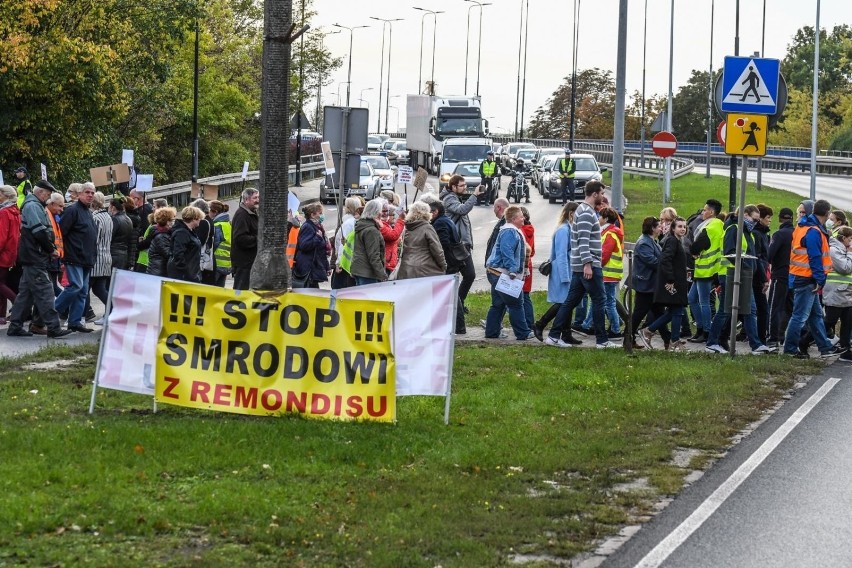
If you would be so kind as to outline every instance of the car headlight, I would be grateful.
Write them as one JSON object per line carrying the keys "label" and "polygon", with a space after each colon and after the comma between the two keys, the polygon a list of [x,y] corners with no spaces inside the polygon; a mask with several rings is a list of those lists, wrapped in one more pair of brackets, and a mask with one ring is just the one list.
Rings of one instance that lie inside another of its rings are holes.
{"label": "car headlight", "polygon": [[392,176],[388,174],[386,174],[381,176],[381,179],[385,180],[389,180],[392,179]]}
{"label": "car headlight", "polygon": [[596,173],[591,176],[590,180],[600,181],[602,180],[602,176],[600,173]]}
{"label": "car headlight", "polygon": [[445,183],[449,181],[451,177],[451,175],[447,173],[446,173],[441,176],[440,181]]}

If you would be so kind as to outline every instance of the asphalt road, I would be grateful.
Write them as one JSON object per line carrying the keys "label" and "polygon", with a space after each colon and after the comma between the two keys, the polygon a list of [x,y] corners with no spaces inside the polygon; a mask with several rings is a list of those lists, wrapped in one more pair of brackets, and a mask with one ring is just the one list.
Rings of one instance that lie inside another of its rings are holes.
{"label": "asphalt road", "polygon": [[[816,199],[827,199],[833,207],[848,211],[852,210],[852,179],[848,176],[834,176],[816,175]],[[788,190],[807,199],[810,195],[810,173],[779,172],[767,170],[762,172],[761,180],[763,185]],[[711,175],[729,176],[729,169],[711,167]],[[747,171],[748,182],[756,182],[757,176],[757,170],[753,168]],[[755,202],[754,193],[748,193],[747,202]],[[705,166],[697,167],[696,171],[705,171]],[[789,206],[795,210],[796,204]]]}
{"label": "asphalt road", "polygon": [[852,551],[848,544],[852,538],[852,524],[849,513],[852,508],[852,488],[847,480],[852,463],[848,434],[852,428],[852,414],[848,413],[852,400],[852,366],[839,362],[827,368],[694,484],[686,489],[658,516],[641,530],[602,565],[606,568],[635,567],[649,568],[662,567],[716,568],[721,567],[843,567],[852,565]]}

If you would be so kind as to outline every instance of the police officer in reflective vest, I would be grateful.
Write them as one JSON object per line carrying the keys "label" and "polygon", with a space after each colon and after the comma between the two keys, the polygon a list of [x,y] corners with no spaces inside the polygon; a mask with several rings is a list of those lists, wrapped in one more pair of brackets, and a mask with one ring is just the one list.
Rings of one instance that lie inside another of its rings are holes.
{"label": "police officer in reflective vest", "polygon": [[21,166],[14,171],[17,182],[16,189],[18,195],[17,200],[17,205],[19,209],[22,207],[24,199],[31,193],[33,188],[32,184],[27,177],[28,175],[27,167]]}
{"label": "police officer in reflective vest", "polygon": [[480,163],[479,172],[481,179],[481,184],[485,186],[486,190],[483,205],[491,205],[497,199],[499,190],[499,182],[495,186],[494,181],[497,174],[497,164],[494,159],[494,151],[488,151],[486,155],[486,159]]}
{"label": "police officer in reflective vest", "polygon": [[829,235],[825,227],[830,211],[830,203],[825,200],[817,200],[813,206],[813,213],[800,218],[793,232],[789,277],[790,286],[793,291],[793,311],[790,318],[785,336],[784,353],[801,358],[807,358],[807,354],[799,350],[799,342],[802,330],[806,324],[814,339],[822,357],[834,355],[834,349],[826,334],[823,311],[819,299],[819,292],[825,286],[827,275],[831,270],[832,264],[828,239]]}
{"label": "police officer in reflective vest", "polygon": [[571,157],[571,149],[565,148],[565,157],[561,159],[557,162],[557,169],[562,187],[562,205],[566,203],[569,197],[569,189],[570,191],[570,200],[574,202],[574,196],[575,182],[574,180],[576,167],[574,161]]}

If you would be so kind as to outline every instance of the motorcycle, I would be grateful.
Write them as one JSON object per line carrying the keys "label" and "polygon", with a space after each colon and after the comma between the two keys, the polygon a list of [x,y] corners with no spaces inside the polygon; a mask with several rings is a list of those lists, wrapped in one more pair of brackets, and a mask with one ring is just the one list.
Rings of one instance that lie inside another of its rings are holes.
{"label": "motorcycle", "polygon": [[507,187],[507,192],[506,196],[507,200],[511,202],[513,198],[516,203],[520,203],[523,198],[529,199],[529,191],[524,170],[511,170],[512,180]]}

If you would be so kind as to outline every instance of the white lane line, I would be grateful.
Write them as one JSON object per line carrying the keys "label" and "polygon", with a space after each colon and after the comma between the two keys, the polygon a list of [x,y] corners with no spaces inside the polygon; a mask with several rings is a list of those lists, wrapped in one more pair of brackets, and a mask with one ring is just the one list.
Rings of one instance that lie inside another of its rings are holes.
{"label": "white lane line", "polygon": [[657,568],[711,516],[739,486],[830,391],[841,380],[837,378],[829,378],[816,393],[815,393],[790,416],[784,424],[780,427],[724,482],[685,520],[642,559],[634,568]]}

